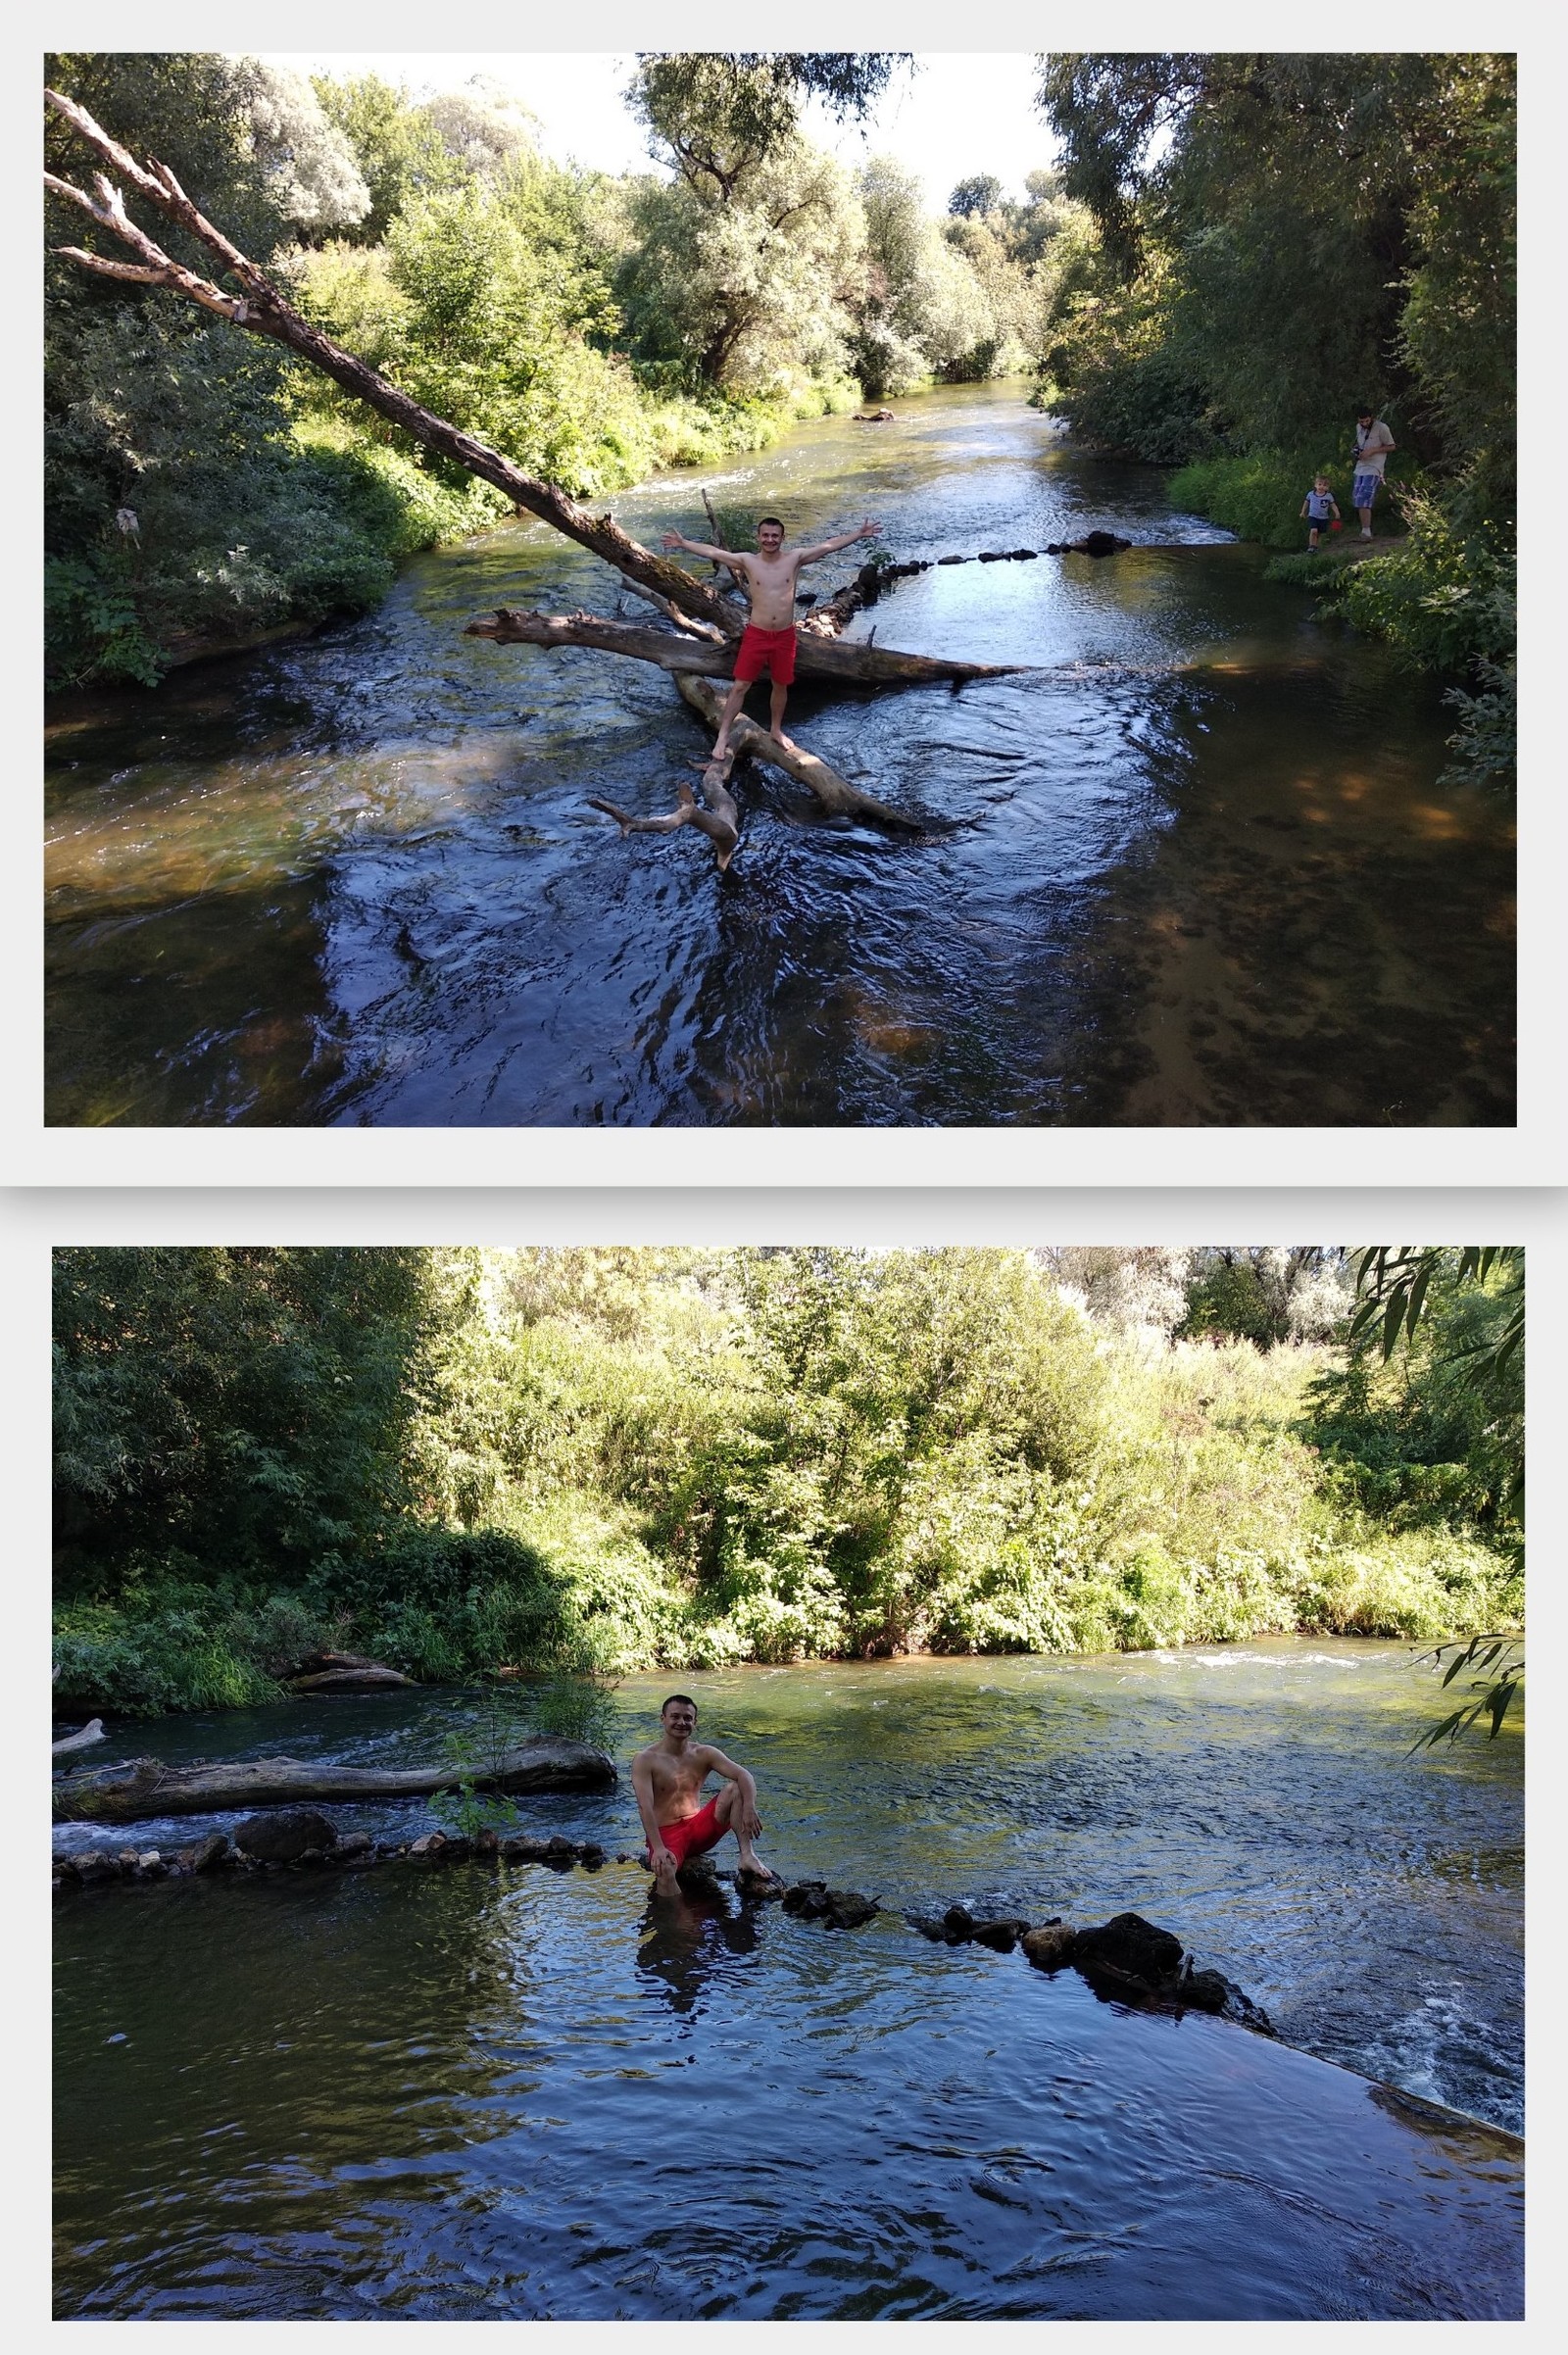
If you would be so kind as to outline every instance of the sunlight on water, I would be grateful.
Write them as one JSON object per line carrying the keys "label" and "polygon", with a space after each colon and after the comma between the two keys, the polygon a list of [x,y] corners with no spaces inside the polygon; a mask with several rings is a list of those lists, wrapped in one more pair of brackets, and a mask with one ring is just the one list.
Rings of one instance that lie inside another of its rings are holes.
{"label": "sunlight on water", "polygon": [[[905,403],[896,428],[823,419],[722,478],[721,506],[779,505],[794,527],[820,532],[875,511],[899,558],[1035,547],[1107,524],[1137,543],[1122,557],[932,566],[852,623],[851,636],[1033,667],[1006,679],[867,697],[796,692],[791,726],[848,775],[930,824],[913,842],[824,819],[783,780],[746,775],[742,850],[724,879],[695,834],[621,840],[588,797],[650,812],[670,809],[702,736],[661,672],[606,655],[499,647],[463,636],[466,621],[501,602],[615,611],[618,584],[541,524],[516,524],[411,564],[378,613],[307,640],[175,673],[161,691],[63,703],[51,731],[49,996],[51,1119],[389,1123],[1497,1122],[1512,1119],[1511,822],[1500,798],[1438,783],[1447,723],[1439,692],[1316,612],[1306,593],[1260,584],[1262,555],[1166,508],[1160,471],[1084,457],[1008,385],[955,388]],[[699,522],[697,478],[679,473],[618,496],[614,513],[640,538]]]}

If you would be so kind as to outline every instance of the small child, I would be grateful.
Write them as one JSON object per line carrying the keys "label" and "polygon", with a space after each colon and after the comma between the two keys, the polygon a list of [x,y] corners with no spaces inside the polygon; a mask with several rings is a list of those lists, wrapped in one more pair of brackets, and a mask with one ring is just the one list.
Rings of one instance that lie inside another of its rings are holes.
{"label": "small child", "polygon": [[1309,521],[1308,552],[1315,552],[1319,544],[1319,532],[1332,521],[1332,528],[1339,528],[1340,512],[1331,490],[1328,477],[1320,472],[1315,476],[1313,487],[1304,500],[1300,515]]}

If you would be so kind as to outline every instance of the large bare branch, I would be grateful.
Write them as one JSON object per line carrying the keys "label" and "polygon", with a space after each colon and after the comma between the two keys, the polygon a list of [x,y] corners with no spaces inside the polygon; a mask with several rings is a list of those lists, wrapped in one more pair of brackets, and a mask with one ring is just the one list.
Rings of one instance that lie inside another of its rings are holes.
{"label": "large bare branch", "polygon": [[[128,219],[118,191],[100,177],[100,201],[46,173],[51,192],[81,209],[136,254],[138,266],[157,274],[138,282],[166,284],[242,328],[284,345],[415,438],[502,491],[516,507],[533,514],[629,577],[656,590],[681,611],[716,625],[730,641],[738,638],[744,619],[734,606],[679,566],[644,548],[606,515],[595,518],[564,493],[526,474],[495,450],[423,407],[308,322],[274,284],[200,213],[166,166],[142,167],[77,104],[51,89],[47,100],[84,141],[160,212],[203,245],[241,282],[238,298],[178,264]],[[69,255],[88,269],[101,270],[101,259],[73,247]]]}
{"label": "large bare branch", "polygon": [[[927,831],[926,822],[860,791],[829,765],[801,748],[783,745],[767,731],[740,714],[730,724],[729,742],[736,753],[776,768],[808,789],[826,810],[917,834]],[[675,679],[681,697],[712,727],[718,726],[725,698],[708,677],[682,671]]]}
{"label": "large bare branch", "polygon": [[[518,509],[534,515],[680,613],[707,623],[732,646],[746,618],[731,600],[624,533],[609,514],[595,517],[561,490],[528,475],[491,447],[426,409],[305,319],[270,278],[200,212],[168,167],[152,159],[144,167],[75,102],[50,89],[47,101],[90,149],[160,213],[208,250],[241,288],[236,295],[175,261],[127,216],[120,190],[102,173],[95,174],[96,198],[48,172],[44,183],[54,195],[79,209],[137,257],[130,265],[74,246],[55,249],[87,270],[133,283],[165,285],[243,330],[280,343],[425,446],[499,489]],[[835,645],[808,628],[798,639],[798,675],[844,683],[885,684],[953,681],[1000,675],[1017,667],[948,662],[883,648]],[[533,639],[537,643],[593,643],[602,641]],[[474,632],[506,639],[505,633],[486,627]]]}

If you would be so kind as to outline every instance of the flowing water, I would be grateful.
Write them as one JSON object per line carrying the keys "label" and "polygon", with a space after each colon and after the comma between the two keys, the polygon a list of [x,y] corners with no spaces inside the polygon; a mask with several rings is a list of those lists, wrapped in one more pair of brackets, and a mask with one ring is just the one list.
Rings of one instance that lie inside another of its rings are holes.
{"label": "flowing water", "polygon": [[[745,772],[743,846],[726,877],[694,832],[622,840],[586,797],[665,810],[703,738],[662,672],[608,655],[502,647],[462,636],[465,621],[499,603],[614,612],[619,583],[542,524],[516,524],[411,564],[378,613],[305,642],[191,667],[153,693],[61,702],[50,732],[48,1117],[55,1123],[693,1124],[1505,1124],[1513,1120],[1512,826],[1497,796],[1439,781],[1448,721],[1438,689],[1318,613],[1307,592],[1261,583],[1264,555],[1170,509],[1159,470],[1088,458],[1010,384],[948,389],[904,403],[895,425],[816,422],[714,483],[720,505],[782,511],[797,537],[878,516],[899,559],[1034,546],[1110,526],[1139,544],[1127,555],[933,568],[851,625],[902,648],[1038,667],[1009,679],[858,697],[797,690],[790,723],[805,743],[882,798],[932,821],[914,842],[816,815],[808,796],[774,776]],[[707,529],[689,472],[615,497],[616,516],[637,536]],[[820,589],[847,575],[853,556],[817,567]]]}
{"label": "flowing water", "polygon": [[[983,1948],[931,1946],[890,1911],[847,1934],[723,1900],[650,1907],[631,1791],[522,1801],[527,1828],[600,1839],[613,1859],[600,1874],[408,1868],[86,1890],[57,1902],[57,2312],[98,2318],[1312,2318],[1506,2316],[1522,2312],[1522,2151],[1499,2128],[1522,2126],[1522,1744],[1516,1736],[1405,1761],[1437,1696],[1403,1646],[1293,1639],[1108,1659],[925,1660],[687,1676],[708,1735],[755,1769],[772,1860],[916,1911],[968,1904],[1088,1921],[1131,1907],[1169,1927],[1269,2009],[1282,2043],[1209,2018],[1144,2015]],[[318,1702],[125,1730],[84,1764],[138,1752],[392,1759],[428,1756],[481,1706],[474,1694],[418,1693]],[[634,1677],[614,1696],[616,1753],[648,1738],[666,1683]],[[330,1809],[341,1830],[427,1828],[422,1805]],[[186,1819],[136,1828],[137,1847],[192,1838]],[[1426,2114],[1369,2077],[1495,2124]],[[99,1844],[102,1833],[58,1827],[59,1845]]]}

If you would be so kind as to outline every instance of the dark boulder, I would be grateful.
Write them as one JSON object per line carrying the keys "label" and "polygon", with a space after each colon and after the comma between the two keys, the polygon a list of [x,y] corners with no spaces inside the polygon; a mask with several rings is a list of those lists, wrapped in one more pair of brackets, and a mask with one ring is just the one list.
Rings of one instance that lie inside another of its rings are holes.
{"label": "dark boulder", "polygon": [[180,1852],[180,1861],[191,1872],[201,1874],[217,1869],[229,1854],[229,1843],[227,1835],[221,1832],[215,1832]]}
{"label": "dark boulder", "polygon": [[1072,552],[1099,558],[1129,549],[1133,544],[1129,539],[1104,530],[1095,529],[1078,541],[1068,544]]}
{"label": "dark boulder", "polygon": [[1182,1962],[1183,1950],[1181,1939],[1133,1913],[1122,1913],[1103,1925],[1078,1932],[1072,1957],[1074,1965],[1094,1985],[1103,1985],[1108,1991],[1164,1994],[1174,1991]]}
{"label": "dark boulder", "polygon": [[1034,561],[1038,552],[1027,548],[1014,549],[1010,554],[1012,561]]}
{"label": "dark boulder", "polygon": [[234,1846],[243,1854],[259,1862],[279,1864],[296,1861],[308,1851],[332,1849],[338,1840],[334,1825],[313,1808],[267,1810],[246,1820],[234,1830]]}
{"label": "dark boulder", "polygon": [[940,566],[960,564],[971,560],[960,554],[951,554],[934,561]]}
{"label": "dark boulder", "polygon": [[1193,1970],[1189,1968],[1181,1978],[1176,1992],[1180,2004],[1233,2020],[1251,2029],[1256,2033],[1272,2036],[1274,2032],[1265,2012],[1222,1973],[1214,1969]]}
{"label": "dark boulder", "polygon": [[107,1851],[93,1850],[77,1855],[74,1861],[77,1879],[82,1886],[96,1886],[121,1879],[124,1873],[120,1859]]}
{"label": "dark boulder", "polygon": [[975,1926],[973,1917],[963,1905],[956,1903],[948,1908],[942,1918],[942,1928],[944,1937],[949,1943],[966,1942],[972,1938]]}
{"label": "dark boulder", "polygon": [[998,1952],[1010,1953],[1031,1927],[1025,1919],[1014,1917],[1002,1917],[975,1922],[971,1934],[972,1941]]}
{"label": "dark boulder", "polygon": [[607,1861],[607,1852],[598,1842],[587,1842],[581,1849],[579,1859],[584,1869],[591,1871],[599,1871]]}
{"label": "dark boulder", "polygon": [[858,1891],[831,1889],[823,1881],[811,1881],[792,1885],[783,1891],[782,1902],[785,1912],[806,1920],[822,1921],[826,1926],[842,1929],[858,1927],[880,1911],[879,1901]]}

